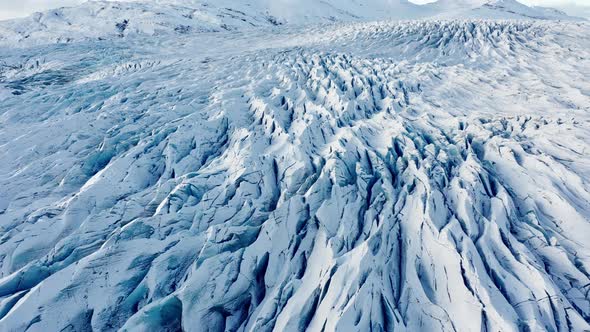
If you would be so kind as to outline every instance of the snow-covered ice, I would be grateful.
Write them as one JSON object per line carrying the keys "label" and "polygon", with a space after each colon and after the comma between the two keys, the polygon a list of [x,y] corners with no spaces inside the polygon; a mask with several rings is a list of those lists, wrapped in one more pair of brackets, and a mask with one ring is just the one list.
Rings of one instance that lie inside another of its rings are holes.
{"label": "snow-covered ice", "polygon": [[[527,15],[500,13],[514,2],[505,0],[472,5],[441,19],[366,22],[332,6],[341,16],[304,17],[294,25],[291,18],[253,6],[215,7],[168,1],[164,4],[94,2],[70,9],[61,9],[20,20],[0,22],[0,323],[1,331],[432,331],[587,331],[590,325],[590,24],[582,21],[533,19],[526,6]],[[416,13],[439,16],[445,2],[421,9],[399,1]]]}

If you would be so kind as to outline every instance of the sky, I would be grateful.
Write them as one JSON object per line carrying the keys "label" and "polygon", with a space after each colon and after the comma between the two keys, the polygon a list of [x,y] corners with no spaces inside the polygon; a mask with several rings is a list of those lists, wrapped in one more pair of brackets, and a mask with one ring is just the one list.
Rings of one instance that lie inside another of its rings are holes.
{"label": "sky", "polygon": [[69,6],[84,2],[83,0],[0,0],[0,19],[5,19],[26,16],[37,11],[41,11],[64,6]]}
{"label": "sky", "polygon": [[[18,17],[26,16],[34,12],[64,6],[69,6],[84,2],[84,0],[0,0],[0,20]],[[551,6],[565,11],[571,15],[590,17],[590,0],[518,0],[526,4],[530,5]],[[409,0],[413,2],[418,3],[434,2],[433,0]]]}

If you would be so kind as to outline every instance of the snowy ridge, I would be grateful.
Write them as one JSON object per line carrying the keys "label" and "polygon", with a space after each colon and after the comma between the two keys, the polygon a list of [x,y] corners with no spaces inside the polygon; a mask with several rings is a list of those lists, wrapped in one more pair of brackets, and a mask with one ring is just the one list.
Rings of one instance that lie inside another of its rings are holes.
{"label": "snowy ridge", "polygon": [[139,35],[154,35],[171,33],[184,34],[233,30],[281,24],[277,18],[265,13],[246,13],[235,9],[208,5],[193,6],[189,7],[177,4],[159,3],[90,1],[78,6],[57,9],[42,13],[37,13],[27,18],[0,22],[0,42],[11,44],[18,42],[45,43],[50,42],[69,42],[87,39],[98,39]]}
{"label": "snowy ridge", "polygon": [[248,31],[254,28],[288,25],[304,25],[335,22],[350,22],[384,20],[407,20],[433,17],[451,19],[539,19],[562,20],[582,20],[552,9],[526,6],[514,0],[442,0],[432,4],[420,6],[413,4],[406,0],[373,0],[360,2],[349,0],[332,0],[326,1],[306,0],[302,1],[278,0],[259,0],[241,1],[227,0],[211,2],[202,0],[163,0],[146,2],[90,1],[75,7],[61,8],[42,13],[37,13],[27,18],[0,22],[0,45],[13,46],[22,46],[52,43],[64,43],[84,40],[109,39],[118,37],[172,35],[179,35],[226,31]]}
{"label": "snowy ridge", "polygon": [[580,18],[570,17],[565,13],[555,9],[542,7],[529,7],[515,0],[492,0],[473,10],[472,14],[474,17],[495,18],[519,18],[542,19],[567,19],[574,20]]}
{"label": "snowy ridge", "polygon": [[276,31],[228,32],[161,38],[116,39],[1,50],[3,65],[0,83],[6,93],[0,100],[0,171],[0,331],[96,330],[275,331],[426,330],[578,331],[590,329],[589,165],[590,27],[585,23],[472,21],[425,21],[396,23],[368,23]]}
{"label": "snowy ridge", "polygon": [[37,13],[27,18],[0,22],[0,43],[11,45],[18,43],[33,44],[57,42],[69,42],[90,39],[99,39],[140,35],[183,34],[240,30],[248,30],[253,28],[277,26],[287,24],[298,25],[314,23],[360,21],[380,19],[409,19],[423,17],[429,13],[428,9],[411,3],[406,0],[372,0],[361,3],[354,1],[324,1],[308,0],[295,2],[288,0],[271,1],[267,0],[238,1],[228,0],[209,2],[210,1],[167,0],[146,2],[90,1],[77,6],[61,8],[41,13]]}

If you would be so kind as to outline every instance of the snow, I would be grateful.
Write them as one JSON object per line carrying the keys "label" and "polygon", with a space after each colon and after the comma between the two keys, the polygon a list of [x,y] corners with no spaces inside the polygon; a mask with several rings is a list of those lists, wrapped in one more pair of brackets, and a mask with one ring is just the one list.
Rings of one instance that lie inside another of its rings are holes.
{"label": "snow", "polygon": [[244,30],[255,28],[286,25],[307,25],[315,23],[342,22],[394,19],[398,20],[421,19],[432,17],[451,19],[456,18],[519,19],[582,20],[552,9],[525,6],[513,0],[446,0],[426,5],[417,5],[405,0],[373,0],[360,2],[351,0],[342,1],[330,0],[323,1],[309,0],[294,1],[290,0],[245,0],[241,1],[231,0],[212,1],[198,0],[162,0],[146,2],[89,1],[78,6],[61,8],[41,13],[36,13],[27,18],[4,21],[0,21],[0,45],[19,46],[52,43],[64,43],[92,39],[101,39],[134,35],[143,35],[158,36],[174,31],[178,34]]}
{"label": "snow", "polygon": [[507,1],[447,9],[420,8],[420,14],[463,18],[391,21],[375,14],[380,5],[415,9],[414,5],[376,1],[358,17],[349,16],[358,2],[311,3],[324,11],[283,15],[260,2],[217,2],[218,6],[202,6],[203,2],[119,3],[94,2],[0,23],[0,184],[0,330],[5,331],[161,331],[345,331],[390,330],[477,331],[581,331],[590,329],[590,203],[590,25],[584,21],[544,20],[525,7],[524,15],[505,12],[497,7],[515,4]]}

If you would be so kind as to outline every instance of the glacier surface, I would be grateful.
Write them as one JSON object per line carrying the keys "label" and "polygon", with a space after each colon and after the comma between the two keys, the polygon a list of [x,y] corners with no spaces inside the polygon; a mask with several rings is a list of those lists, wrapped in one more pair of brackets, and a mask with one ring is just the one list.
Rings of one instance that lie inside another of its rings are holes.
{"label": "glacier surface", "polygon": [[[228,17],[199,12],[197,29],[186,9],[172,3],[155,10],[150,4],[108,4],[97,2],[0,24],[0,118],[0,331],[582,331],[590,329],[590,24],[583,22],[524,20],[438,20],[300,25],[280,24],[280,16],[229,12]],[[126,13],[130,19],[120,22],[121,16],[96,14],[96,6]],[[92,27],[73,32],[66,24]],[[495,10],[491,3],[474,11]]]}

